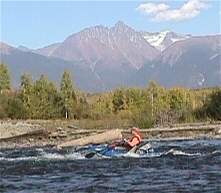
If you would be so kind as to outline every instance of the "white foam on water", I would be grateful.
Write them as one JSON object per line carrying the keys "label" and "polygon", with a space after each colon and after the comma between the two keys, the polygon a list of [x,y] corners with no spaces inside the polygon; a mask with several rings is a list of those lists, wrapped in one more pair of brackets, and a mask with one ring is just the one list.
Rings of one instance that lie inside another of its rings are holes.
{"label": "white foam on water", "polygon": [[30,156],[28,157],[24,157],[10,158],[0,157],[0,161],[11,161],[9,162],[18,161],[25,161],[32,160],[30,161],[34,160],[33,161],[38,159],[38,157],[34,156]]}
{"label": "white foam on water", "polygon": [[45,153],[44,155],[38,156],[19,157],[14,158],[10,158],[0,157],[0,161],[11,161],[9,162],[18,161],[34,161],[38,160],[36,161],[47,160],[71,160],[84,159],[86,158],[82,155],[78,153],[74,153],[66,155],[63,155],[55,153]]}
{"label": "white foam on water", "polygon": [[42,148],[36,148],[36,151],[40,153],[44,152],[44,149]]}
{"label": "white foam on water", "polygon": [[[79,152],[77,152],[73,151],[65,154],[56,153],[52,153],[46,152],[42,149],[39,149],[40,155],[36,156],[18,157],[14,158],[10,158],[0,157],[0,161],[11,161],[9,162],[18,161],[31,161],[52,160],[81,160],[86,159],[84,155]],[[194,156],[199,156],[203,154],[199,153],[188,153],[180,150],[170,149],[169,151],[165,152],[155,152],[154,149],[150,148],[146,153],[138,153],[130,152],[114,155],[113,157],[117,158],[123,157],[128,158],[148,158],[159,157],[165,155],[171,154],[177,156],[175,155]],[[112,157],[103,155],[98,155],[93,157],[96,159],[111,159]],[[212,154],[221,153],[221,151],[217,150],[216,150],[211,153]]]}
{"label": "white foam on water", "polygon": [[193,156],[197,156],[195,155],[199,156],[203,154],[199,153],[189,153],[178,150],[172,149],[171,149],[165,153],[163,154],[165,155],[169,154],[178,155]]}
{"label": "white foam on water", "polygon": [[141,155],[136,153],[130,152],[123,154],[123,157],[127,157],[138,158],[143,157]]}
{"label": "white foam on water", "polygon": [[73,152],[69,154],[68,154],[65,156],[67,160],[68,159],[76,159],[74,160],[79,159],[85,159],[85,155],[84,157],[81,153],[77,152]]}
{"label": "white foam on water", "polygon": [[159,153],[152,151],[154,152],[148,152],[146,155],[145,153],[143,157],[151,158],[158,157],[162,156],[163,154],[164,153]]}
{"label": "white foam on water", "polygon": [[54,160],[63,160],[64,159],[64,155],[63,155],[56,153],[46,153],[44,152],[41,157],[41,158],[45,159]]}
{"label": "white foam on water", "polygon": [[[88,158],[85,158],[85,150],[81,152],[74,149],[71,151],[67,152],[63,152],[51,151],[48,149],[40,148],[36,148],[37,155],[32,156],[28,156],[22,155],[18,157],[14,157],[10,158],[9,156],[5,157],[5,153],[4,152],[0,152],[0,161],[7,161],[11,162],[16,161],[34,161],[49,160],[47,161],[54,160],[83,160]],[[189,153],[181,150],[177,150],[173,148],[168,151],[159,152],[157,151],[158,147],[151,147],[153,146],[149,143],[139,149],[136,153],[131,152],[125,153],[120,153],[112,157],[99,154],[99,153],[94,156],[93,159],[107,159],[124,157],[127,158],[151,158],[169,155],[180,156],[178,155],[187,156],[199,156],[213,154],[217,154],[221,153],[221,151],[219,150],[214,150],[213,152],[201,153],[198,152],[194,153]],[[98,147],[99,151],[102,147]],[[87,153],[91,152],[90,151],[89,148]]]}
{"label": "white foam on water", "polygon": [[52,153],[48,153],[44,152],[43,154],[42,152],[42,157],[43,159],[54,160],[74,160],[81,159],[85,159],[85,157],[81,154],[78,152],[73,152],[66,154]]}
{"label": "white foam on water", "polygon": [[221,151],[217,150],[216,150],[212,152],[212,154],[216,154],[221,153]]}
{"label": "white foam on water", "polygon": [[37,149],[39,155],[35,156],[17,157],[9,158],[11,157],[4,157],[2,154],[0,157],[0,161],[7,161],[11,162],[16,161],[33,161],[50,160],[70,160],[85,159],[85,157],[81,154],[78,152],[72,152],[67,154],[53,153],[46,152],[42,149]]}

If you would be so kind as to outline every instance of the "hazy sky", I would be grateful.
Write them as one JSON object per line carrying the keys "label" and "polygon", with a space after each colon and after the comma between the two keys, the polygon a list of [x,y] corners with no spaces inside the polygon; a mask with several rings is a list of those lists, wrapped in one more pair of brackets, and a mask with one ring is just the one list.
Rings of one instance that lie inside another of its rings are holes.
{"label": "hazy sky", "polygon": [[63,41],[66,37],[87,27],[98,25],[104,25],[110,27],[120,20],[137,30],[154,31],[170,30],[181,33],[190,33],[195,35],[216,34],[220,33],[221,29],[220,28],[221,16],[220,1],[191,0],[181,1],[183,0],[171,1],[164,0],[160,1],[102,1],[17,1],[1,0],[1,13],[0,17],[1,23],[1,41],[2,41],[14,46],[22,45],[31,48],[38,48],[53,43]]}

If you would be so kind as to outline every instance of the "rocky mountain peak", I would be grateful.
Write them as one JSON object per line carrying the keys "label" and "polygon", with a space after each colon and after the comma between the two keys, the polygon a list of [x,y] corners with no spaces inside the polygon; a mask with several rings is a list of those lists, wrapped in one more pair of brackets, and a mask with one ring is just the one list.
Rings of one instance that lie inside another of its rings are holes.
{"label": "rocky mountain peak", "polygon": [[120,33],[123,33],[131,31],[135,32],[135,30],[123,22],[122,21],[118,21],[111,29],[112,31]]}
{"label": "rocky mountain peak", "polygon": [[14,79],[14,83],[17,87],[21,75],[25,72],[29,72],[37,77],[41,74],[46,74],[53,80],[59,81],[63,70],[67,69],[71,71],[76,79],[76,85],[85,90],[90,91],[106,91],[121,86],[146,86],[149,80],[154,80],[166,87],[177,86],[183,86],[193,88],[214,86],[221,85],[220,53],[221,47],[221,35],[192,37],[188,35],[184,35],[169,31],[157,32],[153,33],[147,32],[139,32],[131,28],[122,22],[118,22],[115,26],[108,28],[104,26],[96,26],[85,29],[68,37],[65,41],[47,46],[43,48],[29,52],[25,52],[4,43],[0,43],[0,60],[8,65]]}

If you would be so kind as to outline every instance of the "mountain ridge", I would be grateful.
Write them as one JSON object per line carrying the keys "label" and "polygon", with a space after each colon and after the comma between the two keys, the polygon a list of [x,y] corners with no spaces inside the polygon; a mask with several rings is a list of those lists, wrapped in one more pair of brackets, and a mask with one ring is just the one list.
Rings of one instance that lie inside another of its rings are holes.
{"label": "mountain ridge", "polygon": [[[18,48],[13,47],[4,43],[0,44],[1,61],[8,64],[12,72],[13,76],[17,77],[14,82],[15,87],[18,83],[18,77],[23,73],[27,71],[37,77],[41,73],[48,74],[51,79],[58,82],[58,78],[63,70],[68,69],[74,74],[74,79],[78,87],[84,90],[92,92],[98,92],[110,90],[123,86],[145,86],[151,80],[155,80],[161,84],[168,87],[175,86],[184,86],[194,88],[221,85],[221,35],[194,36],[188,35],[181,35],[171,31],[151,33],[147,32],[145,34],[149,33],[149,36],[159,37],[162,44],[165,48],[160,50],[151,45],[144,37],[144,32],[137,31],[122,22],[118,22],[114,26],[110,28],[100,25],[84,29],[67,37],[63,42],[53,44],[34,50],[22,47]],[[173,42],[172,38],[177,38],[178,40]]]}

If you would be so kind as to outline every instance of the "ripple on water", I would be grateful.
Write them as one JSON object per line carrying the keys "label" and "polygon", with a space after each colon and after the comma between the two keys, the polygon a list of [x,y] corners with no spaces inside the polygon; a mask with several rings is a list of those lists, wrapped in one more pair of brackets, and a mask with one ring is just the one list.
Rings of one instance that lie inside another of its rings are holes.
{"label": "ripple on water", "polygon": [[85,159],[85,148],[82,152],[74,149],[64,150],[59,150],[48,148],[27,148],[11,150],[0,150],[0,169],[1,177],[0,192],[60,192],[126,192],[130,191],[135,192],[203,192],[219,193],[221,189],[220,181],[221,181],[221,140],[196,140],[194,141],[151,142],[151,148],[143,155],[129,154],[123,155],[117,158],[105,159],[101,157],[92,159]]}

